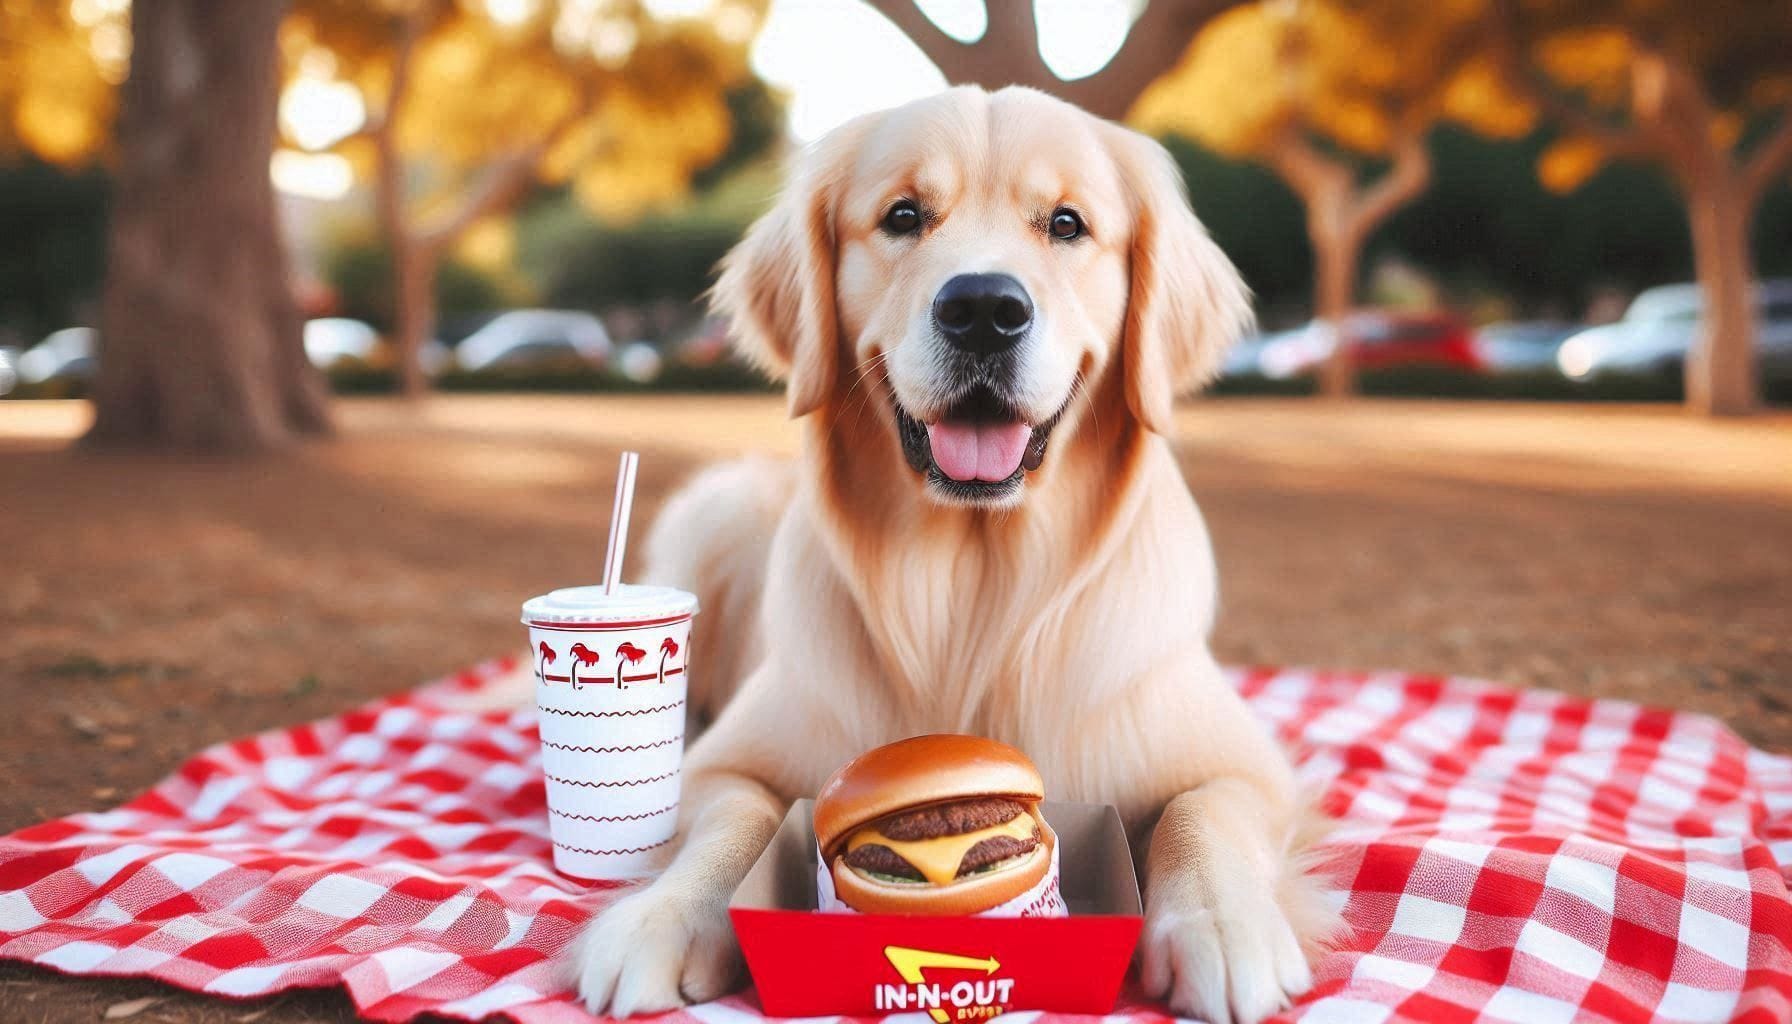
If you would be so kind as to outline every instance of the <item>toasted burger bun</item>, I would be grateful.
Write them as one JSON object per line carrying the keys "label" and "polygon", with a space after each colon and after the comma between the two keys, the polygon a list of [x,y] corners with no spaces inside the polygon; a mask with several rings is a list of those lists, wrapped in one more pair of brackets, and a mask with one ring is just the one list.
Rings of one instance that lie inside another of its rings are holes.
{"label": "toasted burger bun", "polygon": [[1012,867],[959,879],[944,887],[925,883],[894,884],[868,878],[846,865],[842,856],[831,856],[831,872],[837,898],[859,913],[915,915],[959,916],[979,914],[1021,896],[1044,879],[1052,864],[1056,836],[1034,809],[1030,812],[1038,827],[1040,840],[1024,861]]}
{"label": "toasted burger bun", "polygon": [[[1044,796],[1043,780],[1029,758],[1013,747],[988,739],[958,735],[926,735],[876,748],[843,766],[823,786],[814,808],[814,825],[819,848],[828,863],[838,899],[860,913],[963,915],[981,913],[1026,893],[1046,876],[1054,859],[1055,836],[1039,814],[1036,805]],[[1021,803],[1036,824],[1040,841],[1018,865],[955,880],[947,885],[879,882],[845,865],[843,857],[848,840],[862,828],[890,815],[920,807],[983,797],[1003,797]]]}
{"label": "toasted burger bun", "polygon": [[819,846],[831,859],[853,832],[864,825],[897,812],[925,805],[986,796],[1006,797],[1028,805],[1044,798],[1044,783],[1036,767],[1020,750],[996,741],[974,736],[938,734],[910,738],[874,749],[844,765],[823,786],[814,805],[814,826]]}

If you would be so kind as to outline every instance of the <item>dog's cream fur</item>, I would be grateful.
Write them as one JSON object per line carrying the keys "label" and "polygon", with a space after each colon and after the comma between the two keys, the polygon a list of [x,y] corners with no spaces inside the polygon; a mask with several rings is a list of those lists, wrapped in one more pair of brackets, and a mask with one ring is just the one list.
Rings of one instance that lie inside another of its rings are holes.
{"label": "dog's cream fur", "polygon": [[[1303,859],[1322,822],[1299,800],[1290,764],[1221,675],[1205,642],[1215,610],[1215,572],[1206,529],[1166,443],[1175,392],[1206,380],[1249,314],[1243,285],[1190,211],[1172,162],[1154,142],[1033,91],[962,88],[847,124],[811,151],[782,200],[731,254],[715,296],[746,354],[788,380],[792,413],[804,419],[804,453],[795,466],[745,462],[706,471],[670,502],[650,538],[649,579],[695,589],[702,601],[694,714],[710,724],[686,756],[680,849],[663,876],[604,911],[570,954],[569,966],[587,1006],[627,1016],[717,997],[734,985],[740,965],[724,905],[795,798],[812,794],[836,766],[870,747],[917,733],[955,731],[990,735],[1025,749],[1039,764],[1053,799],[1117,804],[1144,855],[1147,922],[1139,956],[1144,987],[1185,1015],[1255,1022],[1310,986],[1308,959],[1333,922]],[[1021,406],[1034,424],[1065,406],[1045,462],[1003,508],[968,507],[939,498],[901,456],[891,401],[925,417],[937,391],[938,351],[925,310],[943,280],[956,273],[1000,270],[1024,282],[1038,310],[1020,372]],[[920,237],[894,238],[877,226],[892,200],[918,198],[934,217]],[[1065,245],[1039,227],[1066,203],[1083,215],[1088,237]]]}

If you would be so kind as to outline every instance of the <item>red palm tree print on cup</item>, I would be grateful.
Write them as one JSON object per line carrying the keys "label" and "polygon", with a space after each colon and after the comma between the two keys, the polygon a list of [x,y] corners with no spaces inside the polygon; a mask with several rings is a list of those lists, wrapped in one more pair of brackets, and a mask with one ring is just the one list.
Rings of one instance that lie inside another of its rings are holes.
{"label": "red palm tree print on cup", "polygon": [[577,690],[581,688],[579,677],[579,667],[582,665],[588,668],[596,668],[601,658],[598,653],[589,649],[582,643],[575,643],[568,653],[575,659],[570,667],[570,680],[573,688]]}
{"label": "red palm tree print on cup", "polygon": [[557,659],[557,654],[545,641],[541,641],[538,646],[539,650],[538,667],[538,676],[546,684],[546,667],[555,663]]}
{"label": "red palm tree print on cup", "polygon": [[665,672],[667,659],[678,654],[679,646],[675,639],[669,636],[664,638],[660,646],[661,660],[659,665],[658,680],[659,684],[663,685],[665,681]]}
{"label": "red palm tree print on cup", "polygon": [[638,665],[646,656],[648,652],[626,641],[617,647],[616,653],[618,660],[615,676],[616,685],[621,689],[625,688],[624,670],[626,665]]}

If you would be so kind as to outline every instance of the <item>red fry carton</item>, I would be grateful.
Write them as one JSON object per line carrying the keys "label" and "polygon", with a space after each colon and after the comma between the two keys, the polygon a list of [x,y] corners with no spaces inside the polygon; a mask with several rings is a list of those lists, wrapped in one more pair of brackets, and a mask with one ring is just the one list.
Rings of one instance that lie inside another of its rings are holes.
{"label": "red fry carton", "polygon": [[812,821],[812,800],[794,804],[772,841],[733,896],[729,912],[764,1011],[770,1016],[872,1015],[924,1011],[938,1024],[985,1019],[1013,1009],[1102,1015],[1113,1009],[1143,923],[1140,898],[1127,837],[1115,809],[1105,805],[1044,802],[1040,809],[1059,839],[1061,890],[1071,912],[1069,917],[927,917],[817,912],[817,854]]}

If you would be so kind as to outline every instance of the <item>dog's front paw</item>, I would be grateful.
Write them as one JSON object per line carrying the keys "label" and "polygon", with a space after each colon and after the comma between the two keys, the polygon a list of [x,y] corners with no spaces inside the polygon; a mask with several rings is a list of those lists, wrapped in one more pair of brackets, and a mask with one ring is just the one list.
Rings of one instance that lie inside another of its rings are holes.
{"label": "dog's front paw", "polygon": [[582,1002],[593,1013],[622,1017],[669,1010],[688,1003],[709,1001],[727,993],[738,975],[742,961],[723,904],[710,905],[651,885],[616,902],[592,921],[568,951],[564,967]]}
{"label": "dog's front paw", "polygon": [[1270,892],[1233,892],[1222,894],[1207,903],[1168,901],[1150,906],[1141,945],[1141,981],[1149,996],[1165,999],[1175,1013],[1215,1024],[1253,1024],[1279,1011],[1312,986],[1312,974],[1295,932]]}

